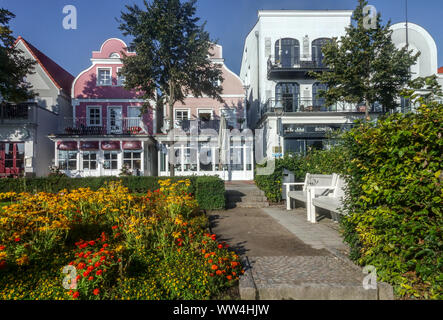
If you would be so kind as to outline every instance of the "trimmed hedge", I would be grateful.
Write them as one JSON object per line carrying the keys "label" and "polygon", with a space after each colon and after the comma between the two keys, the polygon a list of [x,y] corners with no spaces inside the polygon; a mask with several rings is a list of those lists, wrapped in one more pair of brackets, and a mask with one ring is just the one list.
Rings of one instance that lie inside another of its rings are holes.
{"label": "trimmed hedge", "polygon": [[225,208],[225,188],[224,181],[218,178],[212,177],[199,177],[196,181],[196,198],[201,207],[203,207],[208,210],[214,210],[221,209]]}
{"label": "trimmed hedge", "polygon": [[123,185],[128,188],[131,193],[144,193],[155,190],[160,188],[158,181],[168,179],[175,181],[186,179],[191,180],[190,192],[195,195],[199,203],[201,209],[209,210],[222,209],[225,207],[225,194],[224,182],[218,177],[208,176],[196,177],[198,176],[169,178],[167,177],[99,177],[73,178],[61,177],[6,179],[0,179],[0,193],[11,192],[9,191],[19,192],[28,192],[35,193],[40,192],[55,193],[64,189],[71,190],[82,188],[90,188],[95,191],[104,186],[107,182],[116,181],[122,181]]}

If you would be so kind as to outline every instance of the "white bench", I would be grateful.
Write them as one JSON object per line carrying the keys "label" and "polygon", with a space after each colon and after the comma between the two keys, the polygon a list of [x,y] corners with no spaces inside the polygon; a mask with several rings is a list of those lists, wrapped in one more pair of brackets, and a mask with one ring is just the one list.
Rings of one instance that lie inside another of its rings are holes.
{"label": "white bench", "polygon": [[332,188],[328,189],[329,194],[326,196],[320,196],[312,198],[312,204],[313,206],[312,217],[315,223],[316,221],[316,208],[319,208],[330,211],[332,216],[333,220],[338,221],[339,215],[343,206],[343,200],[345,196],[345,192],[346,184],[345,180],[341,177],[338,176],[336,183]]}
{"label": "white bench", "polygon": [[[338,177],[339,176],[335,174],[331,175],[325,175],[311,174],[307,173],[306,175],[305,182],[301,183],[285,183],[286,189],[286,196],[287,210],[291,210],[291,199],[296,200],[302,202],[306,204],[307,212],[307,220],[314,223],[316,222],[315,216],[313,216],[314,208],[312,204],[312,199],[317,195],[321,195],[328,190],[334,187],[336,184]],[[291,186],[301,186],[303,187],[301,191],[290,191]]]}

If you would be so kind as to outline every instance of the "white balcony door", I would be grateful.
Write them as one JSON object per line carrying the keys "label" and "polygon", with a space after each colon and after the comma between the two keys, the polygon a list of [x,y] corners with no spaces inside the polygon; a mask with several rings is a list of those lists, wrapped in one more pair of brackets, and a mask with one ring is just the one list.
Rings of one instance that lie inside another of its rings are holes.
{"label": "white balcony door", "polygon": [[108,107],[108,132],[111,133],[117,134],[122,133],[123,130],[122,125],[122,107],[118,106],[118,107],[111,106],[113,107]]}

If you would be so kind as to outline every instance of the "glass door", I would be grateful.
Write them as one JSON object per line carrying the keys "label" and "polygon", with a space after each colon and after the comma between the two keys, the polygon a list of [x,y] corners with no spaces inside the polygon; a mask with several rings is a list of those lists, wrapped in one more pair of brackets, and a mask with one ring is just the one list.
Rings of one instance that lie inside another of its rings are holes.
{"label": "glass door", "polygon": [[112,134],[121,134],[123,130],[122,129],[122,107],[109,107],[108,110],[108,132]]}
{"label": "glass door", "polygon": [[25,156],[24,143],[0,143],[0,176],[16,176],[22,174],[24,171],[24,161]]}
{"label": "glass door", "polygon": [[278,83],[276,87],[276,101],[282,103],[285,112],[297,112],[299,103],[300,87],[298,83]]}

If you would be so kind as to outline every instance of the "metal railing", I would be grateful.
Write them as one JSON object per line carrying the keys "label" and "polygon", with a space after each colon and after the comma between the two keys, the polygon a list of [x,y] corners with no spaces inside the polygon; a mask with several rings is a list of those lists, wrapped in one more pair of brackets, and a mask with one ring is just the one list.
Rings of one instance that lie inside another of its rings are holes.
{"label": "metal railing", "polygon": [[[262,106],[261,111],[261,117],[266,113],[283,112],[287,113],[308,112],[360,112],[364,113],[366,109],[365,105],[358,104],[354,104],[343,102],[338,102],[330,106],[326,105],[325,100],[323,99],[316,99],[284,98],[277,99],[275,98],[271,98]],[[381,109],[377,106],[374,105],[369,112],[381,112]]]}
{"label": "metal railing", "polygon": [[11,104],[0,105],[0,123],[10,123],[15,124],[15,123],[19,124],[24,123],[34,123],[36,116],[36,104],[24,103],[15,105]]}
{"label": "metal railing", "polygon": [[107,135],[111,134],[122,135],[131,135],[146,134],[147,132],[146,127],[140,117],[124,118],[100,119],[100,122],[92,120],[90,118],[79,117],[75,118],[65,118],[59,130],[64,134],[73,135]]}
{"label": "metal railing", "polygon": [[[220,128],[220,120],[176,120],[175,123],[175,128],[183,130],[185,132],[190,132],[190,130],[194,128],[198,128],[198,130],[211,129],[218,131]],[[241,124],[236,121],[235,125],[229,121],[227,121],[227,129],[239,129],[241,128]]]}
{"label": "metal railing", "polygon": [[302,60],[298,57],[278,57],[271,55],[268,59],[268,67],[269,71],[273,69],[326,69],[327,67],[322,61],[318,60],[307,60],[309,61]]}

